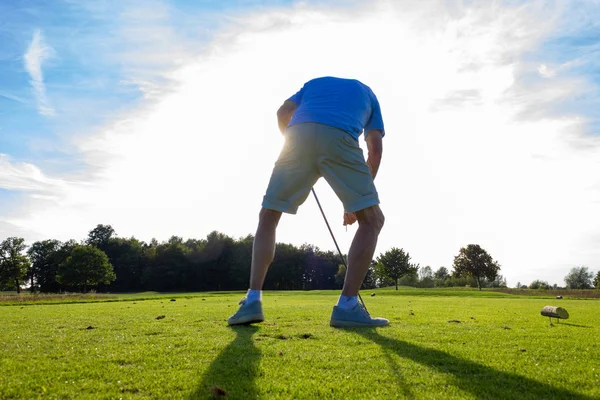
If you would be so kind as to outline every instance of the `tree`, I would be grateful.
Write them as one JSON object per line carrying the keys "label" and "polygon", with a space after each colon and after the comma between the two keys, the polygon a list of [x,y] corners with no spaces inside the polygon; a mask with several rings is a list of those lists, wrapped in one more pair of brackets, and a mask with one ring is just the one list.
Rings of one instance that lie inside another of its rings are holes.
{"label": "tree", "polygon": [[518,282],[515,288],[518,289],[527,289],[528,287],[527,285],[523,284],[520,283],[522,282]]}
{"label": "tree", "polygon": [[[56,288],[54,291],[58,290],[59,292],[63,290],[67,290],[74,291],[79,289],[74,286],[65,285],[60,283],[58,279],[59,269],[60,271],[60,265],[65,262],[72,253],[75,248],[79,246],[78,242],[73,239],[71,239],[61,244],[60,248],[57,253],[55,259],[55,270],[49,273],[49,278],[53,278],[52,286]],[[45,289],[40,288],[42,292],[43,291],[50,291]]]}
{"label": "tree", "polygon": [[115,230],[113,229],[111,225],[105,225],[99,224],[93,229],[89,232],[88,237],[86,244],[96,247],[106,252],[107,247],[110,239],[114,236],[116,236]]}
{"label": "tree", "polygon": [[108,289],[111,291],[138,291],[142,289],[142,275],[146,262],[143,244],[138,240],[134,238],[126,239],[124,238],[112,237],[104,245],[104,251],[108,257],[117,278],[109,287],[102,289]]}
{"label": "tree", "polygon": [[72,250],[70,255],[60,264],[57,279],[59,283],[72,286],[82,287],[85,293],[88,287],[100,284],[109,284],[117,278],[106,254],[101,250],[95,247],[88,245],[77,245]]}
{"label": "tree", "polygon": [[400,277],[397,282],[398,286],[402,286],[417,287],[419,286],[419,282],[418,269],[416,271],[412,271]]}
{"label": "tree", "polygon": [[233,258],[233,246],[234,240],[230,237],[217,231],[213,231],[207,235],[206,242],[203,253],[203,261],[200,265],[203,275],[204,284],[212,286],[214,290],[232,290],[230,277],[231,275],[230,270]]}
{"label": "tree", "polygon": [[343,264],[338,264],[338,269],[335,275],[335,281],[339,288],[342,288],[344,283],[346,272],[346,266]]}
{"label": "tree", "polygon": [[58,290],[58,285],[56,281],[56,275],[59,263],[63,261],[59,256],[59,252],[62,244],[57,240],[46,240],[35,242],[31,245],[27,252],[31,261],[31,265],[27,273],[27,277],[31,283],[31,290],[34,291],[37,287],[41,291],[54,291]]}
{"label": "tree", "polygon": [[600,271],[598,271],[594,279],[594,282],[593,282],[596,289],[600,289]]}
{"label": "tree", "polygon": [[489,281],[488,287],[495,288],[506,288],[508,287],[506,278],[505,278],[501,275],[497,275],[497,277],[493,280]]}
{"label": "tree", "polygon": [[432,279],[433,277],[433,271],[431,267],[429,266],[425,266],[419,270],[419,276],[420,280],[428,279]]}
{"label": "tree", "polygon": [[592,283],[593,273],[589,271],[587,267],[583,266],[575,267],[570,270],[569,274],[565,277],[565,281],[568,289],[588,289],[592,287]]}
{"label": "tree", "polygon": [[372,289],[377,287],[377,276],[374,269],[376,263],[373,259],[368,269],[364,280],[361,286],[361,290],[366,289]]}
{"label": "tree", "polygon": [[418,272],[419,280],[416,286],[422,288],[430,288],[435,287],[434,274],[432,269],[430,266],[427,266],[420,268]]}
{"label": "tree", "polygon": [[549,286],[548,282],[540,280],[534,280],[529,286],[530,289],[541,289],[546,290],[550,289],[550,284]]}
{"label": "tree", "polygon": [[434,276],[435,278],[439,280],[443,280],[449,277],[449,273],[447,269],[448,268],[442,267],[435,271]]}
{"label": "tree", "polygon": [[395,282],[396,290],[398,290],[398,281],[400,277],[419,271],[417,266],[410,263],[410,255],[402,249],[392,248],[392,249],[379,256],[377,259],[377,263],[376,268],[378,275],[389,278]]}
{"label": "tree", "polygon": [[14,286],[17,292],[20,293],[21,289],[21,284],[25,276],[30,264],[28,257],[23,254],[26,247],[24,238],[10,237],[0,243],[0,286]]}
{"label": "tree", "polygon": [[335,276],[338,270],[338,266],[340,262],[339,256],[335,253],[331,251],[324,252],[316,248],[306,247],[307,251],[304,271],[305,289],[312,290],[320,290],[337,289],[338,287],[336,283]]}
{"label": "tree", "polygon": [[467,276],[471,276],[476,280],[478,288],[482,290],[482,284],[485,280],[494,281],[497,277],[500,270],[500,266],[486,251],[476,244],[470,244],[465,247],[461,248],[458,255],[454,259],[454,275],[458,277]]}
{"label": "tree", "polygon": [[[232,289],[239,290],[247,289],[248,283],[248,278],[250,274],[252,251],[254,239],[253,235],[248,235],[233,242],[231,251],[229,273],[229,279]],[[289,254],[286,250],[281,248],[281,244],[277,244],[276,251],[276,256],[279,262],[283,259],[285,259],[284,263],[288,261]],[[291,251],[296,250],[293,246],[289,245]],[[291,270],[290,274],[294,274]],[[298,282],[299,286],[302,282]],[[303,267],[298,268],[303,269]]]}
{"label": "tree", "polygon": [[[154,250],[151,262],[145,269],[143,273],[142,280],[143,287],[147,290],[167,291],[188,290],[193,287],[196,290],[214,290],[218,287],[216,280],[212,281],[202,273],[205,273],[201,263],[198,267],[202,271],[194,271],[194,265],[191,260],[191,255],[189,250],[183,243],[182,239],[176,236],[172,236],[168,242],[159,244]],[[209,284],[210,282],[213,286],[195,286],[201,283]]]}

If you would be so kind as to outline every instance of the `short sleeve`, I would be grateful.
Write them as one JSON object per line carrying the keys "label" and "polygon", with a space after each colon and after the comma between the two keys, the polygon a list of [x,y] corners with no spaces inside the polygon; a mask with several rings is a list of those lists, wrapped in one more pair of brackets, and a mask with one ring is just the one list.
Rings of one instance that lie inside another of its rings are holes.
{"label": "short sleeve", "polygon": [[382,136],[385,136],[385,133],[383,120],[380,105],[375,95],[372,93],[371,100],[371,115],[366,124],[364,128],[365,137],[369,131],[374,130],[379,130],[382,132]]}
{"label": "short sleeve", "polygon": [[304,85],[300,90],[289,98],[286,100],[289,100],[293,102],[298,106],[300,105],[304,92]]}

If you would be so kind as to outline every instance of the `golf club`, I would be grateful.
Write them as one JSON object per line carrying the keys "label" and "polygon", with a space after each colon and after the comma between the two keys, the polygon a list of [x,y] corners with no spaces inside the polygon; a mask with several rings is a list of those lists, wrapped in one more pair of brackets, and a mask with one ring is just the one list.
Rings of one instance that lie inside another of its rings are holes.
{"label": "golf club", "polygon": [[[346,268],[346,272],[348,270],[348,266],[339,247],[337,242],[331,229],[329,224],[322,207],[315,191],[312,187],[312,192],[326,224],[329,231],[337,249],[341,259],[343,263]],[[358,292],[358,296],[365,310],[368,312],[368,311],[364,302],[360,294]]]}

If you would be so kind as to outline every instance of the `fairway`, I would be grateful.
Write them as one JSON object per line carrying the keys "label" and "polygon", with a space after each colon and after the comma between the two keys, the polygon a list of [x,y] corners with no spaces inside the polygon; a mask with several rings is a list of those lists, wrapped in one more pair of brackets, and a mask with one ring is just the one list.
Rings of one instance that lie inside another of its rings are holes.
{"label": "fairway", "polygon": [[[390,318],[390,327],[374,329],[335,329],[328,326],[331,308],[337,299],[338,292],[266,292],[264,296],[265,323],[256,326],[229,328],[225,319],[236,310],[241,294],[182,294],[137,300],[132,296],[109,302],[0,306],[1,329],[0,334],[0,398],[113,399],[207,399],[212,398],[211,388],[217,387],[226,392],[228,399],[326,398],[337,399],[373,398],[440,399],[600,399],[600,301],[587,300],[520,297],[491,292],[457,291],[450,296],[436,290],[375,290],[376,297],[363,293],[371,315]],[[568,310],[571,318],[553,326],[539,312],[544,305],[558,305]]]}

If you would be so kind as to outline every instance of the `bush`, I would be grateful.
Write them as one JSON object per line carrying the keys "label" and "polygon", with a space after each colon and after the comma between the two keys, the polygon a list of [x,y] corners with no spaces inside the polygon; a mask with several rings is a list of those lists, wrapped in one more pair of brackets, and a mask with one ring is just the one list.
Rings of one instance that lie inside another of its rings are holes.
{"label": "bush", "polygon": [[434,279],[430,277],[426,277],[417,282],[417,283],[416,287],[421,288],[432,288],[436,286],[435,283]]}
{"label": "bush", "polygon": [[548,282],[540,280],[535,280],[529,285],[529,289],[538,289],[549,290],[550,288],[550,284],[549,286]]}

